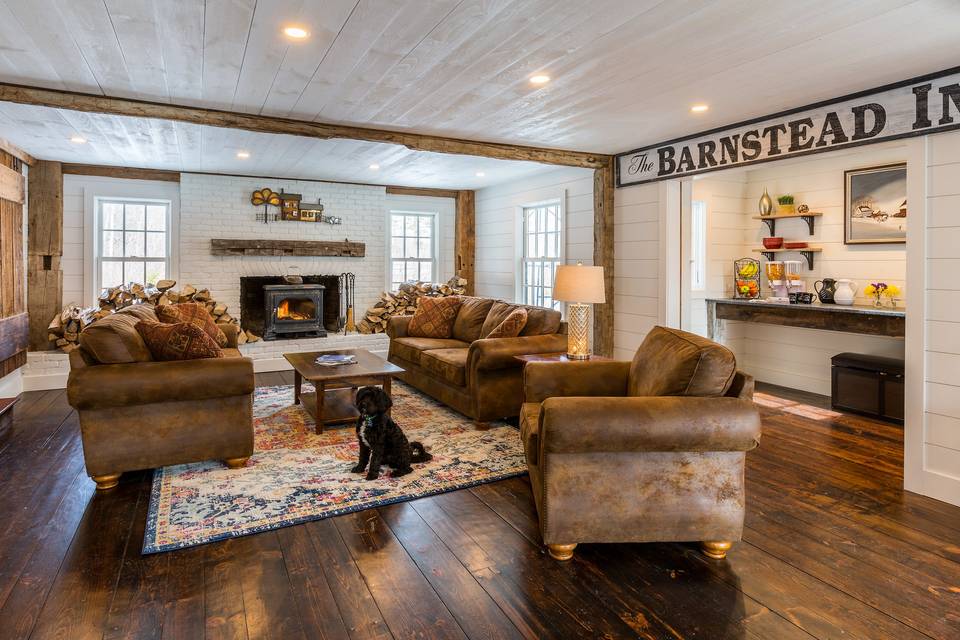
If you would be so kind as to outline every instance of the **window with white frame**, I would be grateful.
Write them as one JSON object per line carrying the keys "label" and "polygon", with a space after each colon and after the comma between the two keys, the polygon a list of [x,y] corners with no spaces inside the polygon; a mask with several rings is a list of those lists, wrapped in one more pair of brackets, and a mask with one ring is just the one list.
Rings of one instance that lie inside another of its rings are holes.
{"label": "window with white frame", "polygon": [[170,215],[171,205],[168,201],[135,200],[104,198],[96,201],[97,250],[96,254],[95,289],[98,295],[105,289],[123,284],[135,283],[146,284],[167,278],[171,271]]}
{"label": "window with white frame", "polygon": [[701,291],[706,289],[707,214],[706,201],[696,200],[692,202],[691,219],[691,254],[690,259],[691,289],[695,291]]}
{"label": "window with white frame", "polygon": [[412,280],[432,282],[436,278],[437,272],[436,247],[436,213],[390,210],[390,290],[396,291],[402,283]]}
{"label": "window with white frame", "polygon": [[561,303],[552,299],[553,279],[557,266],[562,263],[562,213],[559,200],[522,208],[522,219],[523,249],[521,271],[521,301],[526,304],[549,307],[560,310]]}

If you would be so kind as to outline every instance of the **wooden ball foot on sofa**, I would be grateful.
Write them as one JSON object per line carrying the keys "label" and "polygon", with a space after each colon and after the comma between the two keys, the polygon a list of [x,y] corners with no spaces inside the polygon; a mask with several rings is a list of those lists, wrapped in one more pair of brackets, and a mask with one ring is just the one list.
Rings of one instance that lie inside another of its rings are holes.
{"label": "wooden ball foot on sofa", "polygon": [[704,541],[700,543],[702,553],[712,559],[721,560],[725,558],[727,553],[732,546],[732,542],[728,541]]}
{"label": "wooden ball foot on sofa", "polygon": [[115,487],[118,485],[121,474],[114,474],[91,476],[91,478],[96,484],[96,490],[107,490]]}
{"label": "wooden ball foot on sofa", "polygon": [[231,469],[236,469],[241,468],[245,466],[250,457],[251,456],[223,459],[224,464]]}
{"label": "wooden ball foot on sofa", "polygon": [[547,547],[549,555],[553,558],[560,561],[569,561],[573,556],[574,550],[578,544],[574,543],[575,544],[548,544]]}

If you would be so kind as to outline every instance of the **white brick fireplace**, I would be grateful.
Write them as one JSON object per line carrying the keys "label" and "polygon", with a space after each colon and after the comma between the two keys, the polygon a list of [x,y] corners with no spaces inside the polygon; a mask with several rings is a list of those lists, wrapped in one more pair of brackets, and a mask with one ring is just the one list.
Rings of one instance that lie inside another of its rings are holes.
{"label": "white brick fireplace", "polygon": [[[174,237],[178,237],[177,261],[172,270],[179,287],[188,284],[208,289],[218,302],[226,303],[232,316],[240,318],[240,277],[285,275],[295,266],[302,275],[338,275],[345,272],[355,273],[355,312],[358,320],[384,289],[387,277],[387,229],[389,209],[429,209],[437,211],[438,257],[438,280],[445,280],[453,274],[454,207],[450,199],[388,195],[384,186],[183,173],[179,185],[179,213]],[[149,182],[99,178],[86,180],[74,175],[65,187],[64,226],[77,231],[68,258],[75,258],[74,272],[92,259],[91,205],[99,190],[109,189],[111,195],[122,194],[125,183],[137,188],[137,197],[143,197]],[[298,257],[212,256],[211,239],[352,240],[366,245],[364,258],[330,257]],[[243,345],[240,350],[253,359],[258,372],[288,369],[283,352],[344,348],[363,348],[385,355],[389,341],[385,335],[331,334],[327,337],[269,341]],[[253,191],[263,188],[301,194],[305,203],[321,201],[326,213],[343,219],[340,225],[283,221],[257,221],[258,208],[249,203]],[[28,355],[28,365],[22,369],[25,391],[64,387],[70,367],[66,355],[59,352],[36,352]],[[81,300],[86,297],[73,279],[65,289],[65,298]],[[155,183],[158,190],[169,188],[170,183]]]}

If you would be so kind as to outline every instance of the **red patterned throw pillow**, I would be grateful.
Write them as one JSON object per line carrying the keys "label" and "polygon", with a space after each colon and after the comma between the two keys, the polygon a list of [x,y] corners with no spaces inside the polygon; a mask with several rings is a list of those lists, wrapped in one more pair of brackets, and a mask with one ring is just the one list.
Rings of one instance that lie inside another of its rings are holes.
{"label": "red patterned throw pillow", "polygon": [[454,324],[462,301],[460,297],[451,296],[449,297],[420,297],[416,311],[408,326],[408,335],[415,337],[442,338],[451,338]]}
{"label": "red patterned throw pillow", "polygon": [[516,337],[520,335],[527,322],[528,316],[527,310],[523,308],[516,308],[509,313],[506,318],[489,333],[485,338],[497,338]]}
{"label": "red patterned throw pillow", "polygon": [[154,359],[160,361],[186,360],[223,357],[223,352],[213,339],[200,328],[194,324],[187,322],[176,323],[172,324],[143,320],[137,323],[136,328]]}
{"label": "red patterned throw pillow", "polygon": [[213,318],[203,305],[195,303],[183,303],[181,304],[160,306],[156,308],[156,315],[161,322],[170,324],[186,322],[194,325],[201,329],[221,347],[225,347],[228,342],[226,335],[217,325]]}

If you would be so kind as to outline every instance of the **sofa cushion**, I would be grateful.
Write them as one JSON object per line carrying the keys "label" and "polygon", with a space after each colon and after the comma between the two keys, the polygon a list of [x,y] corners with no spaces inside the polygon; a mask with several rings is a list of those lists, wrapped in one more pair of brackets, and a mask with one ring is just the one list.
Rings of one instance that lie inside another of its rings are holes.
{"label": "sofa cushion", "polygon": [[519,307],[512,310],[501,323],[496,326],[486,337],[489,339],[515,337],[519,336],[527,322],[528,316],[528,312],[524,307]]}
{"label": "sofa cushion", "polygon": [[488,298],[484,298],[468,296],[460,296],[462,303],[459,309],[452,331],[452,337],[469,343],[479,339],[484,322],[495,300]]}
{"label": "sofa cushion", "polygon": [[535,402],[526,402],[521,406],[520,421],[520,430],[521,440],[523,444],[525,455],[528,464],[536,466],[538,462],[541,403]]}
{"label": "sofa cushion", "polygon": [[462,341],[450,339],[412,337],[403,337],[394,339],[390,342],[390,351],[401,358],[415,364],[420,364],[421,356],[422,352],[437,349],[469,348],[469,344]]}
{"label": "sofa cushion", "polygon": [[527,321],[520,334],[522,336],[545,335],[554,334],[558,332],[561,324],[561,313],[555,310],[536,306],[525,306],[527,313]]}
{"label": "sofa cushion", "polygon": [[417,308],[408,326],[408,335],[415,337],[440,338],[451,338],[454,324],[460,307],[462,303],[460,298],[455,296],[447,297],[421,297],[418,302]]}
{"label": "sofa cushion", "polygon": [[227,337],[217,324],[204,305],[196,303],[184,303],[180,304],[160,306],[156,310],[156,315],[160,322],[171,324],[186,322],[195,325],[215,341],[218,346],[223,347],[228,343]]}
{"label": "sofa cushion", "polygon": [[555,334],[559,329],[561,321],[561,315],[559,311],[536,306],[510,304],[498,301],[493,304],[481,330],[481,338],[487,338],[495,327],[505,320],[512,310],[523,307],[527,312],[527,321],[520,334],[522,336],[542,335]]}
{"label": "sofa cushion", "polygon": [[141,320],[136,325],[136,329],[140,334],[155,359],[160,361],[189,360],[207,358],[223,358],[223,352],[217,343],[201,328],[190,322],[175,323],[171,324]]}
{"label": "sofa cushion", "polygon": [[689,396],[712,397],[725,395],[736,373],[736,361],[732,352],[725,347],[700,336],[683,331],[657,326],[649,332],[634,357],[628,376],[628,396]]}
{"label": "sofa cushion", "polygon": [[469,348],[448,348],[446,349],[436,349],[422,352],[420,358],[420,366],[448,383],[462,387],[466,385],[466,364]]}
{"label": "sofa cushion", "polygon": [[131,313],[115,313],[96,321],[84,329],[80,334],[80,346],[95,361],[102,364],[120,364],[150,361],[154,359],[144,340],[138,332],[135,325],[141,320]]}
{"label": "sofa cushion", "polygon": [[154,305],[146,303],[132,305],[119,310],[117,313],[133,315],[135,317],[141,320],[159,321]]}

